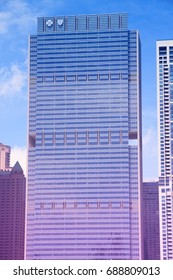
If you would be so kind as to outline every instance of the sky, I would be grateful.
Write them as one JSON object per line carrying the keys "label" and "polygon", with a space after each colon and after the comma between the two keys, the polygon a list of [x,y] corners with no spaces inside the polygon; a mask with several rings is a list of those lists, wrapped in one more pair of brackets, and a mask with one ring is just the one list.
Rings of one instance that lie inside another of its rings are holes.
{"label": "sky", "polygon": [[173,39],[173,0],[147,0],[143,1],[137,0],[39,0],[0,0],[0,97],[0,143],[11,146],[12,150],[11,155],[11,166],[13,166],[18,159],[26,175],[26,157],[27,135],[27,119],[28,97],[28,39],[30,34],[33,35],[37,33],[37,17],[42,16],[74,15],[83,14],[116,13],[127,12],[129,29],[139,30],[141,40],[142,52],[142,107],[143,129],[143,173],[144,181],[156,180],[158,176],[158,157],[157,128],[157,105],[156,82],[156,40]]}

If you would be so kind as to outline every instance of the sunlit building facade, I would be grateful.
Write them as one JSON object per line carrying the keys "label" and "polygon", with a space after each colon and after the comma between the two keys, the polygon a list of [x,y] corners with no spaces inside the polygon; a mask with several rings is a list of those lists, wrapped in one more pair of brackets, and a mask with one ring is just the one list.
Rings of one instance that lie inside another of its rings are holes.
{"label": "sunlit building facade", "polygon": [[128,31],[127,14],[64,16],[38,18],[38,34],[30,36],[29,103],[28,145],[28,184],[26,250],[26,259],[142,259],[141,229],[141,188],[142,184],[141,109],[140,66],[140,43],[138,31]]}
{"label": "sunlit building facade", "polygon": [[168,260],[173,258],[173,40],[162,40],[157,42],[157,86],[158,108],[158,121],[159,155],[159,201],[160,223],[160,253],[161,259]]}
{"label": "sunlit building facade", "polygon": [[0,170],[0,260],[24,260],[24,251],[25,229],[25,206],[26,184],[26,179],[24,175],[23,171],[19,163],[17,162],[11,170],[3,170],[5,171]]}
{"label": "sunlit building facade", "polygon": [[3,144],[1,142],[0,144],[0,170],[9,170],[10,168],[10,159],[11,147]]}

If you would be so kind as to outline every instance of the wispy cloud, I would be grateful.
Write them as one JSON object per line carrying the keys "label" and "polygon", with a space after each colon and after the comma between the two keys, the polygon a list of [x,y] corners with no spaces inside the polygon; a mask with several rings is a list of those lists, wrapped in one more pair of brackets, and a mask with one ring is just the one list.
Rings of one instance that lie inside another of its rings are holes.
{"label": "wispy cloud", "polygon": [[27,73],[26,71],[21,69],[18,64],[14,64],[9,67],[10,68],[5,67],[1,67],[0,70],[0,96],[8,97],[13,96],[19,95],[23,92],[26,87],[27,83]]}
{"label": "wispy cloud", "polygon": [[18,146],[11,148],[11,157],[10,164],[12,168],[18,160],[18,162],[19,162],[24,172],[25,176],[26,176],[27,172],[26,174],[27,165],[27,162],[26,157],[27,159],[26,153],[27,155],[26,148],[24,147],[16,147]]}
{"label": "wispy cloud", "polygon": [[38,16],[43,16],[48,13],[49,10],[51,14],[58,8],[64,7],[64,0],[47,0],[38,1],[16,0],[0,0],[4,2],[3,3],[0,9],[0,19],[1,23],[0,28],[0,34],[8,34],[8,36],[13,35],[14,32],[8,32],[15,30],[15,33],[18,32],[25,34],[28,34],[32,29],[32,28],[36,26],[36,21]]}
{"label": "wispy cloud", "polygon": [[[0,33],[5,34],[9,35],[7,36],[13,35],[13,32],[9,32],[12,30],[18,31],[19,29],[24,30],[25,23],[28,21],[28,16],[30,19],[31,13],[31,11],[28,4],[24,1],[19,0],[9,1],[4,1],[4,4],[1,9],[2,9],[0,13],[0,19],[1,23],[0,28]],[[24,27],[23,25],[24,23]]]}
{"label": "wispy cloud", "polygon": [[157,114],[156,107],[151,106],[150,108],[145,108],[143,111],[143,163],[145,174],[144,172],[144,177],[146,176],[148,177],[153,175],[149,175],[151,174],[155,174],[154,176],[157,177],[158,169],[158,141],[157,122]]}
{"label": "wispy cloud", "polygon": [[[143,143],[144,149],[148,150],[148,152],[149,150],[151,154],[152,153],[154,152],[155,153],[157,146],[157,133],[155,129],[149,128],[148,128],[143,137]],[[151,148],[152,145],[152,150]]]}
{"label": "wispy cloud", "polygon": [[8,28],[10,20],[10,17],[11,13],[7,11],[5,12],[0,12],[0,23],[1,21],[0,28],[0,33],[3,34],[7,33],[8,32]]}
{"label": "wispy cloud", "polygon": [[40,14],[40,10],[33,4],[29,1],[21,0],[8,0],[4,2],[3,9],[3,11],[1,7],[0,15],[0,19],[1,23],[0,28],[0,34],[4,36],[7,36],[8,40],[10,38],[18,37],[20,35],[28,36],[27,35],[36,25],[37,16]]}
{"label": "wispy cloud", "polygon": [[153,179],[158,177],[158,144],[157,139],[158,139],[157,135],[157,131],[155,127],[151,127],[151,126],[147,129],[146,129],[143,135],[143,164],[144,176],[144,180]]}

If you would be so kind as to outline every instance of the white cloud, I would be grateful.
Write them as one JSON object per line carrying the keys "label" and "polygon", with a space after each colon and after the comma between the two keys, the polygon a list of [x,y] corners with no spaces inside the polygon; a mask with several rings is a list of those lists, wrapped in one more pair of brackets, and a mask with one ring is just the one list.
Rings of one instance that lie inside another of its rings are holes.
{"label": "white cloud", "polygon": [[30,5],[28,1],[20,0],[8,0],[10,1],[5,1],[3,7],[3,11],[0,12],[0,18],[1,22],[0,29],[0,33],[4,34],[13,35],[13,32],[8,32],[11,30],[15,30],[16,34],[20,29],[21,33],[22,31],[26,33],[26,27],[28,27],[32,24],[34,23],[33,16],[36,15],[33,10],[32,5]]}
{"label": "white cloud", "polygon": [[27,154],[26,147],[16,147],[18,146],[11,148],[11,159],[10,164],[12,168],[18,160],[18,162],[19,162],[24,172],[24,173],[26,177],[27,167]]}
{"label": "white cloud", "polygon": [[149,143],[151,145],[152,143],[154,150],[155,150],[157,140],[157,133],[154,129],[150,128],[148,128],[143,137],[143,145],[145,149],[149,149],[152,147],[149,147]]}
{"label": "white cloud", "polygon": [[25,34],[26,34],[31,31],[32,28],[36,26],[36,21],[38,16],[43,16],[49,13],[52,14],[55,10],[59,8],[64,7],[64,0],[55,0],[57,1],[51,0],[32,1],[26,0],[5,0],[3,4],[2,3],[3,11],[0,11],[0,19],[1,23],[0,28],[0,33],[3,34],[7,34],[8,36],[13,35],[13,32],[8,32],[11,30],[15,30],[16,35],[19,32]]}
{"label": "white cloud", "polygon": [[158,143],[157,130],[153,127],[149,127],[143,134],[143,162],[144,178],[145,182],[147,180],[151,180],[158,177]]}
{"label": "white cloud", "polygon": [[27,74],[25,70],[20,69],[20,67],[16,64],[14,64],[10,66],[12,67],[6,68],[8,67],[1,67],[0,70],[0,96],[2,96],[6,97],[20,95],[26,87],[27,85]]}

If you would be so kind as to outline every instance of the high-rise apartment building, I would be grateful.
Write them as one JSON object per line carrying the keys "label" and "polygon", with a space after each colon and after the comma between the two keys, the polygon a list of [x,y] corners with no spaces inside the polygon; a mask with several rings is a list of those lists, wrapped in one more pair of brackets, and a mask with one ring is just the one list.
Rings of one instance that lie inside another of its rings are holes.
{"label": "high-rise apartment building", "polygon": [[11,150],[10,146],[4,145],[1,143],[0,144],[0,170],[9,170],[10,168],[10,156]]}
{"label": "high-rise apartment building", "polygon": [[158,108],[158,126],[159,136],[158,134],[159,142],[159,189],[160,221],[160,249],[161,259],[173,259],[173,40],[162,40],[157,42],[157,86]]}
{"label": "high-rise apartment building", "polygon": [[29,104],[28,155],[28,197],[26,247],[26,259],[142,259],[141,230],[141,206],[140,201],[142,181],[141,154],[141,116],[140,43],[138,31],[134,30],[128,30],[127,14],[96,15],[42,17],[38,18],[38,34],[30,36]]}
{"label": "high-rise apartment building", "polygon": [[26,180],[21,167],[17,161],[12,169],[8,171],[4,171],[0,170],[0,260],[20,260],[24,259],[24,251],[25,229],[25,202],[26,184]]}
{"label": "high-rise apartment building", "polygon": [[159,199],[158,182],[144,182],[143,185],[142,197],[143,199],[143,209],[142,213],[143,221],[143,229],[144,249],[144,259],[147,260],[159,260],[160,258],[160,243],[159,216]]}

